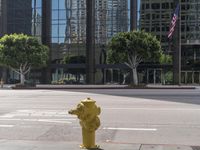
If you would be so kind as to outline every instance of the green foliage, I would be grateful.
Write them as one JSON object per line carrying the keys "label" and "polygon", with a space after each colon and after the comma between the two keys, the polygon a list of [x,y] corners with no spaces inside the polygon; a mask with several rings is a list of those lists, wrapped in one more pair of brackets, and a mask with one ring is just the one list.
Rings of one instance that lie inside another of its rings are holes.
{"label": "green foliage", "polygon": [[72,56],[66,55],[68,56],[64,56],[63,61],[64,64],[81,64],[86,63],[86,57],[81,55],[79,56]]}
{"label": "green foliage", "polygon": [[[63,62],[65,64],[85,64],[86,62],[86,57],[81,55],[79,56],[72,56],[66,55],[65,57],[64,55]],[[85,69],[83,68],[70,68],[69,70],[68,68],[68,72],[72,74],[85,74]]]}
{"label": "green foliage", "polygon": [[7,35],[3,36],[0,40],[0,63],[4,64],[7,66],[14,68],[20,68],[20,65],[25,64],[30,65],[28,66],[36,67],[40,66],[45,65],[48,58],[48,47],[45,46],[39,43],[39,41],[34,37],[29,36],[22,34],[10,34],[12,35]]}
{"label": "green foliage", "polygon": [[62,64],[69,64],[70,60],[70,56],[69,55],[65,55],[61,61]]}
{"label": "green foliage", "polygon": [[141,57],[140,58],[143,62],[145,61],[158,62],[160,57],[161,57],[162,52],[161,51],[161,47],[160,43],[156,38],[156,37],[150,34],[143,31],[133,31],[129,32],[125,32],[119,33],[114,36],[109,43],[108,58],[107,60],[109,64],[110,63],[114,64],[117,63],[123,63],[128,61],[128,56],[134,56]]}
{"label": "green foliage", "polygon": [[163,54],[162,54],[160,58],[160,64],[172,64],[173,60],[171,55]]}
{"label": "green foliage", "polygon": [[165,84],[172,84],[173,80],[173,72],[171,71],[169,71],[164,74]]}

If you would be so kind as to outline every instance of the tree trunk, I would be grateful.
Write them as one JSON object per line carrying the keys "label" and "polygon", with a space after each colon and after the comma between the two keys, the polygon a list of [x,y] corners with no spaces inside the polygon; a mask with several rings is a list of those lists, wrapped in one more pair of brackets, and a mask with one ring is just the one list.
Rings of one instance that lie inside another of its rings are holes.
{"label": "tree trunk", "polygon": [[132,72],[133,82],[132,80],[133,85],[138,85],[138,79],[137,72],[137,68],[132,68]]}
{"label": "tree trunk", "polygon": [[125,84],[126,82],[126,74],[123,74],[123,80],[122,84]]}
{"label": "tree trunk", "polygon": [[22,72],[20,75],[20,82],[23,86],[25,83],[25,76]]}
{"label": "tree trunk", "polygon": [[122,84],[126,84],[126,78],[128,74],[127,73],[123,73],[123,80]]}

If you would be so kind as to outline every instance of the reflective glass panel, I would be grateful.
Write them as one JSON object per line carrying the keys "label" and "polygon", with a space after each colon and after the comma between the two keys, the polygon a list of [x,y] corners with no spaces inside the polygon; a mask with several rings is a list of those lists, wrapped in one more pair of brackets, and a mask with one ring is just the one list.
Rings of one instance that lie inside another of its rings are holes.
{"label": "reflective glass panel", "polygon": [[59,9],[66,9],[66,1],[68,0],[58,0],[59,2]]}
{"label": "reflective glass panel", "polygon": [[41,8],[42,4],[42,0],[36,0],[36,8]]}
{"label": "reflective glass panel", "polygon": [[58,25],[52,25],[52,37],[58,37]]}
{"label": "reflective glass panel", "polygon": [[52,0],[52,9],[58,9],[58,1],[60,0]]}

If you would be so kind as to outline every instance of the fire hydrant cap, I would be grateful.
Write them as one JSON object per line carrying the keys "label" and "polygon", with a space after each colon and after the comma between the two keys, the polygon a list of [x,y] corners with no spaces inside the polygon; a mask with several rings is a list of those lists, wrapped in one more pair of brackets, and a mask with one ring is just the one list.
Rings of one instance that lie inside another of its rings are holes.
{"label": "fire hydrant cap", "polygon": [[85,104],[86,103],[95,103],[96,101],[90,98],[88,98],[81,101],[81,102]]}

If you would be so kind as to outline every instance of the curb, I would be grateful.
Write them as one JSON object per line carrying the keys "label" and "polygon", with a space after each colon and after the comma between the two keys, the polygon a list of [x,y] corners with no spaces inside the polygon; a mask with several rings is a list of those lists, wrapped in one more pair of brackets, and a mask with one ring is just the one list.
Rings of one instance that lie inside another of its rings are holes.
{"label": "curb", "polygon": [[[30,141],[12,140],[7,140],[0,142],[0,146],[5,150],[11,149],[14,150],[30,149],[39,150],[80,150],[79,145],[81,145],[77,142],[63,142],[37,141]],[[180,145],[173,145],[163,144],[165,145],[159,144],[136,144],[132,143],[127,144],[121,143],[99,143],[101,148],[95,149],[92,150],[199,150],[200,148],[200,146]]]}
{"label": "curb", "polygon": [[114,89],[112,90],[118,89],[122,89],[123,91],[123,89],[127,90],[125,89],[135,90],[139,89],[143,90],[142,89],[146,90],[151,89],[159,89],[163,90],[170,89],[189,89],[193,90],[191,89],[196,89],[196,87],[140,87],[136,88],[126,87],[78,87],[80,86],[74,87],[55,87],[51,86],[53,87],[29,87],[23,88],[25,87],[20,88],[16,87],[11,87],[11,88],[16,90],[17,89],[24,89],[37,90],[48,89],[46,90],[59,89],[70,89],[74,90],[78,89],[76,90],[85,89],[87,90],[92,89],[90,90],[95,89]]}

